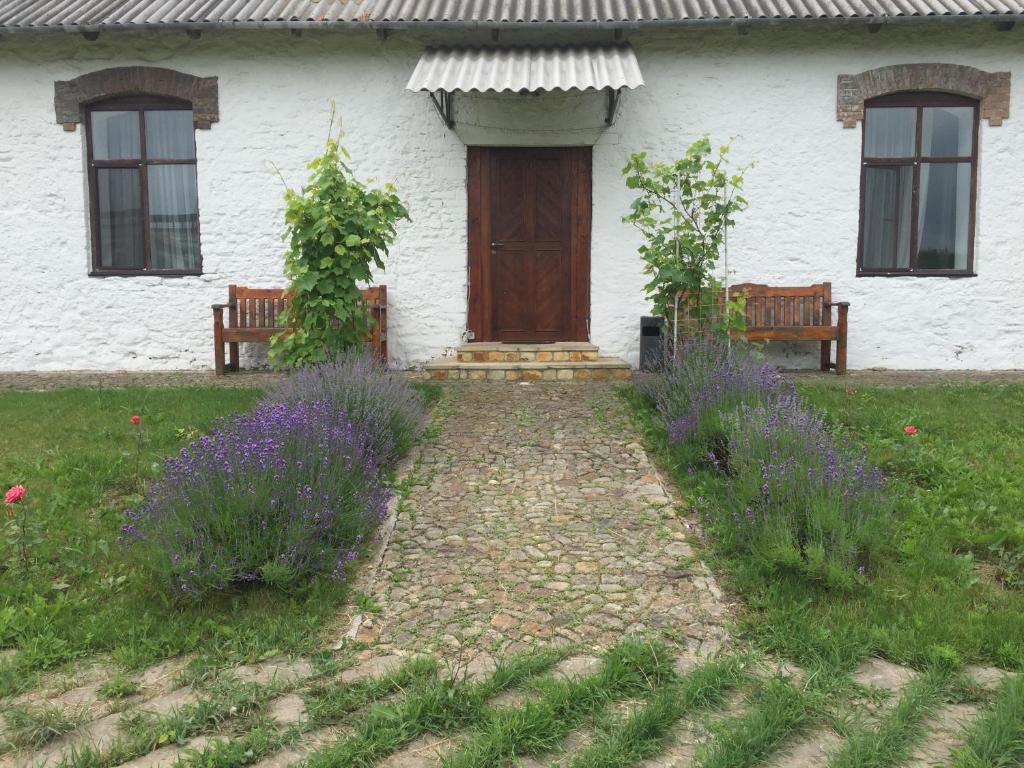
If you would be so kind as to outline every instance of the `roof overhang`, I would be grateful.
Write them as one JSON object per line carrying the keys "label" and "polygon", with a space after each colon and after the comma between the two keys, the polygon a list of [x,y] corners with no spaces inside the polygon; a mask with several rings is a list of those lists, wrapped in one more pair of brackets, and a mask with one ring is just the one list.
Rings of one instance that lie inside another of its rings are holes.
{"label": "roof overhang", "polygon": [[630,45],[608,45],[602,46],[496,47],[458,48],[453,47],[429,48],[423,53],[406,86],[407,90],[429,93],[446,124],[453,128],[452,97],[455,92],[465,93],[506,92],[523,94],[558,91],[605,91],[608,95],[608,125],[612,122],[621,90],[641,87],[645,83],[635,54]]}

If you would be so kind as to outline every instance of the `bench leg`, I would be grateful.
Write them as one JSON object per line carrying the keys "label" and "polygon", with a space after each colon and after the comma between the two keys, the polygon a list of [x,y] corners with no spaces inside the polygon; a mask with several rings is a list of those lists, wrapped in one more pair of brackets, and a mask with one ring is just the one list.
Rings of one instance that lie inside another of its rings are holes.
{"label": "bench leg", "polygon": [[831,366],[831,341],[822,341],[820,344],[820,370],[827,372]]}
{"label": "bench leg", "polygon": [[214,311],[214,341],[215,375],[225,375],[224,343],[223,338],[223,320],[221,312],[216,309]]}
{"label": "bench leg", "polygon": [[239,342],[229,342],[230,358],[230,363],[229,370],[236,372],[239,370]]}
{"label": "bench leg", "polygon": [[847,339],[848,317],[848,308],[844,303],[838,307],[837,339],[836,350],[836,371],[837,375],[842,375],[846,373],[847,363]]}

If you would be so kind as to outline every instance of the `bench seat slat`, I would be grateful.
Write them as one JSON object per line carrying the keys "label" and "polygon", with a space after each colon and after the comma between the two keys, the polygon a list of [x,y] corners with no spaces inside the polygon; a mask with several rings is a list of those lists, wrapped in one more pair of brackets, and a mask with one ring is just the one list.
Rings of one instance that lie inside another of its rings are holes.
{"label": "bench seat slat", "polygon": [[752,340],[834,340],[838,338],[838,331],[836,326],[773,326],[769,327],[749,327],[737,334]]}

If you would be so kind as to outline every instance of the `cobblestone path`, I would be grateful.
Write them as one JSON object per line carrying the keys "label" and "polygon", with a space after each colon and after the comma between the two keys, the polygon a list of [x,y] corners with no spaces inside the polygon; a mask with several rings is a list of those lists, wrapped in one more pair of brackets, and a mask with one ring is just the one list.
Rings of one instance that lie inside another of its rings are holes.
{"label": "cobblestone path", "polygon": [[535,643],[572,642],[603,650],[627,633],[657,634],[692,655],[706,655],[720,646],[729,610],[713,576],[693,556],[686,524],[672,513],[672,500],[634,434],[611,384],[602,383],[473,384],[447,384],[449,414],[441,437],[424,449],[412,473],[418,482],[400,507],[397,526],[369,592],[382,611],[361,627],[358,639],[377,643],[377,653],[429,651],[467,656],[514,652]]}

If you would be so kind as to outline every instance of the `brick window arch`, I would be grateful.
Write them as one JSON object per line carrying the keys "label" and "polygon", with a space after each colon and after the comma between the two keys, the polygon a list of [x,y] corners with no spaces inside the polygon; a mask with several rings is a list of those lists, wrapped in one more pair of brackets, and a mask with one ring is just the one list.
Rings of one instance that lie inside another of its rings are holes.
{"label": "brick window arch", "polygon": [[998,126],[1009,117],[1010,72],[988,72],[969,66],[939,63],[889,65],[858,73],[838,75],[837,92],[837,120],[843,123],[843,128],[853,128],[864,119],[865,101],[902,92],[937,92],[957,95],[977,100],[980,108],[980,117],[987,120],[990,126]]}
{"label": "brick window arch", "polygon": [[74,79],[55,82],[55,102],[56,122],[63,125],[66,131],[74,131],[83,118],[87,107],[91,104],[116,98],[143,96],[175,100],[189,103],[192,108],[194,127],[206,130],[219,119],[218,82],[217,77],[200,77],[160,67],[134,66],[110,68],[84,74]]}

